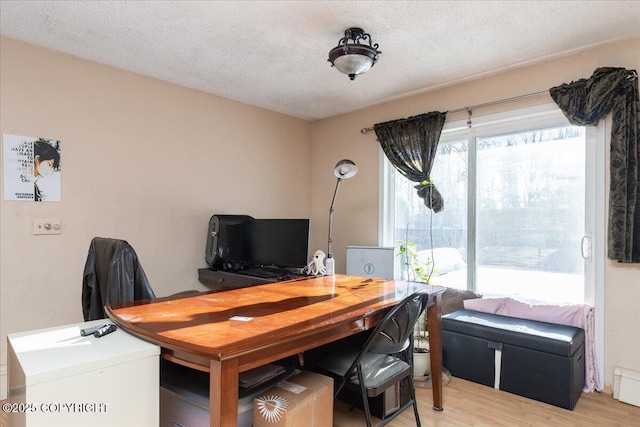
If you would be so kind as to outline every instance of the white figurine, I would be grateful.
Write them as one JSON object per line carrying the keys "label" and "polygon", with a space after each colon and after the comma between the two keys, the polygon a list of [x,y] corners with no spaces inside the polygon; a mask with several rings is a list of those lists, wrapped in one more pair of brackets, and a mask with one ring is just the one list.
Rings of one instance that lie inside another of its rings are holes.
{"label": "white figurine", "polygon": [[303,270],[303,274],[308,275],[323,275],[327,272],[324,264],[325,254],[322,250],[317,250],[314,254],[314,256]]}

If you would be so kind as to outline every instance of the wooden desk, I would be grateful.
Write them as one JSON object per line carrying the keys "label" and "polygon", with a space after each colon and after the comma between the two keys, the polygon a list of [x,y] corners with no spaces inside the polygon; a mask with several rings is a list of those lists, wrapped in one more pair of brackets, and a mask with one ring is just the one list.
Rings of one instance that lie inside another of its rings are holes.
{"label": "wooden desk", "polygon": [[[409,282],[336,275],[273,283],[221,292],[215,292],[177,298],[173,297],[123,304],[106,308],[109,317],[121,327],[138,336],[162,347],[162,355],[166,359],[179,364],[210,373],[210,426],[236,426],[238,405],[238,377],[239,373],[375,327],[389,309],[405,297],[420,289],[426,289],[430,295],[427,311],[433,384],[434,410],[442,410],[442,352],[440,314],[441,296],[444,288]],[[243,316],[251,320],[231,320]]]}

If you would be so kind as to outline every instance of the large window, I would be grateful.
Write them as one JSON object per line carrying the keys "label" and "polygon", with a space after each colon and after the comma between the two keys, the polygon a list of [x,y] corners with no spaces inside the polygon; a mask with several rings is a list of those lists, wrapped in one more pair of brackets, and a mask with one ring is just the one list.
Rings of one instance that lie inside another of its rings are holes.
{"label": "large window", "polygon": [[[585,128],[570,126],[556,107],[545,106],[475,119],[471,129],[460,123],[446,124],[430,176],[443,196],[445,209],[437,214],[426,208],[416,194],[414,186],[385,161],[388,195],[384,211],[383,244],[397,247],[408,244],[414,250],[421,265],[431,272],[430,283],[463,289],[472,289],[486,296],[512,296],[524,301],[552,303],[593,303],[594,287],[592,247],[595,233],[595,210],[603,211],[602,204],[594,202],[600,191],[595,188],[593,144]],[[405,262],[399,262],[396,277],[408,277]]]}

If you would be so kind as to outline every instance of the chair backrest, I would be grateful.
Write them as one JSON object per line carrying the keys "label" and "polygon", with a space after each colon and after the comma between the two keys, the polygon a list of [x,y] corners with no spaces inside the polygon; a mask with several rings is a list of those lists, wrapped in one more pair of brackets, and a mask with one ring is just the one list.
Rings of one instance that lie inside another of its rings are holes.
{"label": "chair backrest", "polygon": [[122,302],[129,302],[142,299],[150,299],[155,297],[152,289],[133,248],[124,240],[96,237],[91,242],[84,271],[82,297],[83,312],[85,320],[92,320],[106,317],[103,308],[105,304],[114,304]]}
{"label": "chair backrest", "polygon": [[395,306],[384,318],[376,328],[363,347],[363,353],[369,352],[379,354],[390,354],[399,353],[405,350],[409,346],[411,334],[428,298],[427,291],[415,293],[407,297]]}

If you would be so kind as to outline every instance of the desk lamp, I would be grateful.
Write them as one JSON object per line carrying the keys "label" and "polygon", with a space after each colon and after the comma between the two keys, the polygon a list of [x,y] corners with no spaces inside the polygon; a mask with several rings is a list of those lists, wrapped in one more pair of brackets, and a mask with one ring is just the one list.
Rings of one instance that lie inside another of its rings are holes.
{"label": "desk lamp", "polygon": [[342,179],[347,179],[357,175],[358,169],[353,161],[344,158],[337,163],[334,169],[334,174],[337,178],[337,181],[332,200],[329,212],[328,246],[326,265],[326,274],[331,275],[335,273],[335,266],[332,251],[332,218],[334,209],[334,205],[339,186]]}

